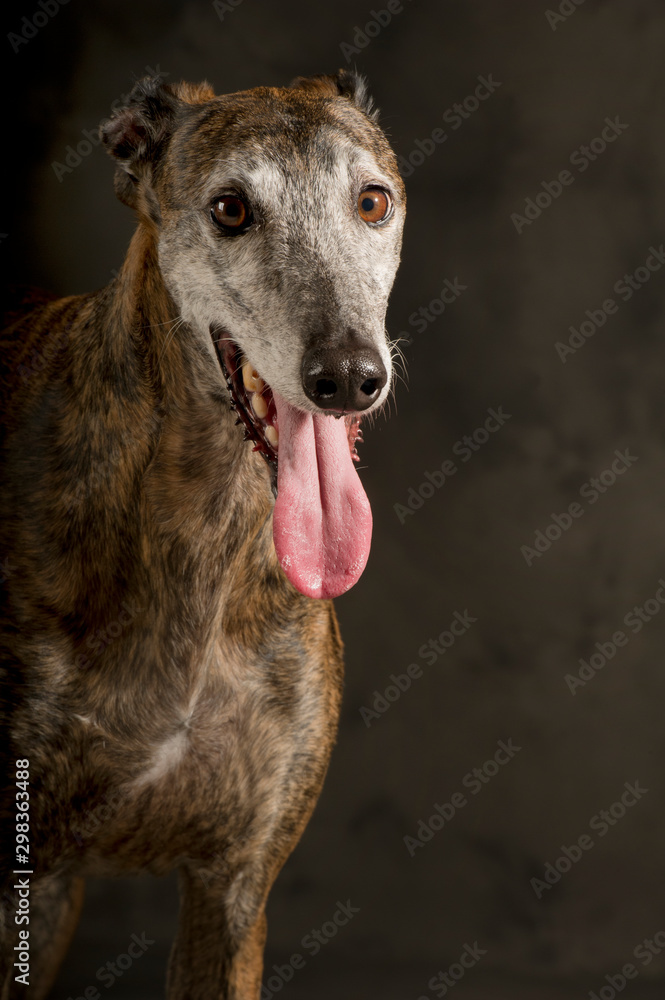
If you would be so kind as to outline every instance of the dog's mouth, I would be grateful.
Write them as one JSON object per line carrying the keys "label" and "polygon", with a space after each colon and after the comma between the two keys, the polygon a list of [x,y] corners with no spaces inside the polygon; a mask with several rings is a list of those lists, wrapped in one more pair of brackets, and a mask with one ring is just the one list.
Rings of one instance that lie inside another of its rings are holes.
{"label": "dog's mouth", "polygon": [[237,415],[236,424],[244,427],[245,440],[253,442],[254,446],[253,450],[259,452],[266,460],[270,468],[273,493],[277,496],[277,471],[279,440],[276,407],[271,389],[244,357],[241,350],[233,341],[226,339],[219,340],[213,333],[213,340],[231,399],[231,405]]}
{"label": "dog's mouth", "polygon": [[[244,356],[240,347],[216,329],[211,331],[216,351],[231,399],[231,405],[237,415],[236,425],[244,425],[245,440],[253,442],[255,448],[266,460],[270,468],[273,493],[277,497],[277,478],[279,439],[278,419],[274,396],[270,387]],[[344,416],[350,452],[353,461],[357,463],[360,459],[357,450],[357,444],[362,442],[361,415],[351,413]]]}
{"label": "dog's mouth", "polygon": [[369,554],[372,520],[368,501],[354,466],[359,459],[355,446],[362,439],[359,413],[342,414],[310,413],[290,404],[270,387],[244,356],[239,346],[218,328],[211,328],[211,335],[237,418],[236,423],[243,426],[245,437],[268,463],[276,501],[273,519],[273,534],[277,556],[286,575],[300,592],[312,597],[336,597],[349,589],[361,575]]}

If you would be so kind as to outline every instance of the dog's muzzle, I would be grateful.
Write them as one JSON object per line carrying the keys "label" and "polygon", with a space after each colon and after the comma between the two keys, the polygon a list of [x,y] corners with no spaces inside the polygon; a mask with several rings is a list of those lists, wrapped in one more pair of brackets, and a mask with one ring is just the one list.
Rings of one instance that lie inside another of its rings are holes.
{"label": "dog's muzzle", "polygon": [[302,364],[302,385],[307,397],[321,409],[341,413],[366,411],[376,400],[387,382],[387,372],[378,351],[370,346],[348,346],[343,344],[329,347],[316,346],[305,352]]}
{"label": "dog's muzzle", "polygon": [[244,425],[245,436],[269,463],[275,500],[273,515],[273,537],[276,555],[288,579],[301,593],[314,598],[338,597],[357,581],[369,556],[372,527],[371,509],[354,465],[357,460],[356,443],[361,439],[360,426],[361,413],[377,399],[388,379],[380,358],[374,350],[356,342],[351,351],[334,348],[318,348],[307,352],[302,364],[303,386],[308,380],[310,397],[318,408],[314,413],[293,405],[271,388],[243,355],[237,344],[219,328],[210,329],[238,423]]}

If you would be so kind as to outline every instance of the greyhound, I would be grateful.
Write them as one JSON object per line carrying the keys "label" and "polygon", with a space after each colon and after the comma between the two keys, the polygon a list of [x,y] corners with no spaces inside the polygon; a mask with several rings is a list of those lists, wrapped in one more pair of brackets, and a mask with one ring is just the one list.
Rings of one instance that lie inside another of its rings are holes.
{"label": "greyhound", "polygon": [[399,261],[406,197],[394,155],[380,127],[363,79],[344,69],[335,75],[296,79],[291,85],[216,96],[209,86],[139,81],[127,102],[99,127],[103,143],[116,162],[116,194],[138,215],[138,225],[119,275],[98,293],[55,299],[43,296],[13,305],[2,340],[3,449],[1,654],[2,788],[0,951],[2,998],[47,996],[76,925],[85,876],[178,871],[182,906],[166,980],[169,1000],[255,1000],[260,996],[267,896],[275,877],[297,842],[318,798],[336,733],[343,676],[342,645],[331,599],[351,588],[364,569],[370,545],[371,511],[355,467],[361,418],[382,408],[392,387],[394,350],[385,330],[386,305]]}

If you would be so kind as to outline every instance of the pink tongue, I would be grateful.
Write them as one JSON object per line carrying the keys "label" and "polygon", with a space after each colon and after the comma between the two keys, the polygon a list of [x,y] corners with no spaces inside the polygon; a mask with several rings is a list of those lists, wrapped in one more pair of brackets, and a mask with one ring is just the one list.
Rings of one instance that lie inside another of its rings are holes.
{"label": "pink tongue", "polygon": [[345,592],[358,580],[366,564],[371,543],[372,519],[370,505],[352,461],[344,418],[302,412],[273,392],[277,413],[279,437],[278,466],[278,492],[274,510],[273,535],[277,556],[287,577],[300,592],[313,598],[333,598]]}

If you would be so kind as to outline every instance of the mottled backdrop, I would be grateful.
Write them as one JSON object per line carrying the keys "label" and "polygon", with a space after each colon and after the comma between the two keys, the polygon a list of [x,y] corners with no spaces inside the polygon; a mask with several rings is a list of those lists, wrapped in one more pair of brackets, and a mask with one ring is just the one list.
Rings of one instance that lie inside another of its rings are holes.
{"label": "mottled backdrop", "polygon": [[[307,4],[298,0],[68,0],[26,0],[4,9],[3,167],[0,250],[3,273],[69,294],[102,286],[119,265],[133,228],[131,213],[113,198],[111,163],[96,142],[96,125],[145,72],[160,72],[167,81],[208,79],[221,93],[354,65],[367,76],[407,179],[409,206],[403,258],[389,313],[389,332],[401,335],[407,370],[389,414],[366,433],[362,473],[376,518],[372,556],[360,584],[337,603],[347,649],[347,680],[339,741],[316,815],[272,893],[265,999],[326,996],[430,998],[452,992],[457,998],[559,997],[557,983],[575,983],[571,996],[618,994],[624,964],[636,971],[625,996],[662,996],[655,980],[665,976],[664,831],[665,460],[663,311],[665,300],[664,6],[656,0],[567,0],[557,3],[419,0]],[[92,884],[79,933],[55,994],[58,1000],[82,996],[89,985],[124,996],[158,997],[176,916],[175,882],[143,879]],[[97,979],[96,970],[124,952],[133,933],[154,941],[118,982]]]}

